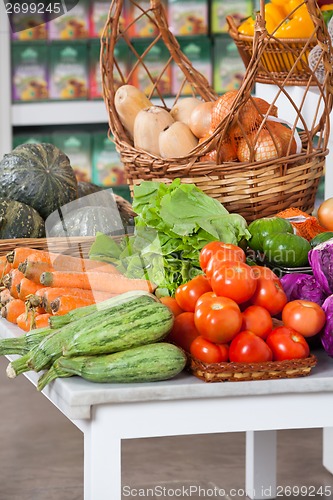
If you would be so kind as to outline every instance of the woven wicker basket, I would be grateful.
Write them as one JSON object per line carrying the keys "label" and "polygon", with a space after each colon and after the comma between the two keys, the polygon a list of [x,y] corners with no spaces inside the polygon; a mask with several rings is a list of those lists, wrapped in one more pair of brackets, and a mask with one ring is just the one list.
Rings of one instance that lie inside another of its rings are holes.
{"label": "woven wicker basket", "polygon": [[[114,98],[119,85],[133,82],[133,74],[139,67],[150,82],[149,98],[156,97],[156,104],[169,110],[163,95],[163,78],[171,66],[178,66],[184,76],[182,86],[173,100],[173,105],[182,95],[182,88],[190,86],[194,96],[198,96],[204,101],[215,101],[218,96],[205,77],[196,70],[188,59],[181,51],[177,40],[168,28],[167,17],[160,0],[151,0],[150,8],[145,10],[133,0],[128,2],[139,10],[138,16],[125,26],[123,20],[123,0],[112,0],[108,18],[101,39],[101,66],[104,98],[109,116],[109,124],[118,151],[124,164],[127,181],[131,188],[144,180],[156,180],[168,183],[179,177],[183,183],[194,183],[207,194],[219,200],[229,211],[241,214],[249,222],[259,217],[269,216],[292,206],[309,213],[313,210],[316,193],[325,162],[329,130],[329,115],[332,105],[332,71],[331,60],[332,48],[326,28],[315,0],[307,0],[306,4],[315,24],[314,36],[323,49],[322,57],[325,67],[325,78],[323,84],[319,83],[314,73],[309,69],[309,76],[301,104],[297,105],[287,91],[287,84],[295,84],[293,69],[288,73],[282,84],[277,82],[276,93],[270,104],[279,106],[279,98],[286,100],[293,120],[290,124],[291,130],[301,129],[301,147],[296,153],[268,160],[240,162],[236,161],[221,162],[223,144],[229,140],[229,129],[239,123],[239,113],[251,97],[258,72],[261,68],[261,56],[266,53],[267,35],[263,16],[258,13],[252,51],[252,57],[248,64],[243,82],[231,107],[229,115],[221,121],[211,136],[196,147],[186,156],[178,158],[162,158],[135,148],[120,120],[115,107]],[[147,42],[147,47],[143,54],[138,53],[130,37],[132,25],[146,17],[155,28],[156,38]],[[145,57],[157,43],[162,44],[169,50],[170,57],[157,76],[153,74]],[[126,72],[117,57],[117,44],[126,45],[134,61],[131,69]],[[306,98],[311,89],[316,90],[313,120],[309,124],[305,114]],[[217,152],[215,161],[201,159],[214,148]],[[251,151],[250,158],[254,158],[256,144],[246,138]],[[267,112],[263,117],[259,129],[265,128],[269,117]],[[265,1],[261,0],[261,13]]]}
{"label": "woven wicker basket", "polygon": [[298,359],[257,363],[234,363],[230,362],[220,363],[214,363],[208,364],[189,356],[188,369],[190,373],[206,382],[244,381],[265,380],[287,378],[294,378],[309,375],[312,369],[317,363],[317,358],[312,354],[304,359]]}

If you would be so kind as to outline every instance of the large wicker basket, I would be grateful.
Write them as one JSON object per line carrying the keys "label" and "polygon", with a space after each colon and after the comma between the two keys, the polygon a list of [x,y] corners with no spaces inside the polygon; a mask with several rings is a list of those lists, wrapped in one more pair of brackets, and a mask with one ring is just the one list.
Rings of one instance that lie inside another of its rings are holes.
{"label": "large wicker basket", "polygon": [[[323,84],[319,82],[314,72],[309,69],[309,79],[304,89],[304,97],[298,105],[288,93],[288,84],[294,81],[294,71],[287,74],[282,84],[276,81],[276,92],[270,104],[279,106],[279,99],[284,99],[290,108],[291,121],[289,125],[293,132],[300,130],[301,145],[296,153],[268,160],[254,161],[221,161],[223,144],[228,140],[230,128],[239,124],[239,114],[252,95],[258,71],[262,68],[261,59],[267,48],[267,35],[263,15],[258,13],[251,58],[248,64],[243,82],[231,107],[229,115],[220,122],[212,135],[201,143],[186,156],[178,158],[161,158],[134,147],[117,113],[114,100],[116,90],[119,85],[133,82],[133,73],[138,68],[145,73],[150,82],[149,98],[156,97],[156,104],[168,109],[181,97],[184,86],[190,86],[193,94],[205,101],[215,101],[218,96],[205,77],[197,71],[180,49],[179,43],[168,27],[166,12],[159,0],[152,0],[147,11],[133,0],[128,1],[137,8],[138,16],[127,25],[123,21],[123,0],[112,0],[108,18],[101,39],[101,65],[104,98],[108,112],[110,129],[124,165],[127,181],[131,188],[144,180],[156,180],[168,183],[179,177],[183,183],[194,183],[207,194],[217,199],[231,212],[237,212],[244,216],[248,222],[258,217],[268,216],[292,206],[309,213],[313,210],[318,184],[323,173],[329,133],[329,115],[332,105],[332,68],[331,63],[332,48],[325,24],[315,0],[305,0],[315,25],[314,36],[323,49],[321,59],[325,66],[325,76]],[[130,36],[133,24],[145,17],[154,26],[156,37],[148,41],[144,52],[139,54]],[[165,100],[163,93],[163,78],[171,66],[179,68],[183,74],[183,84],[171,103]],[[164,44],[170,56],[158,76],[151,70],[146,57],[156,44]],[[117,47],[125,44],[134,62],[126,73],[117,55]],[[306,117],[305,106],[307,95],[315,90],[315,103],[311,120]],[[216,161],[204,159],[208,152],[217,149]],[[266,127],[269,117],[268,111],[262,118],[260,130]],[[253,159],[256,144],[247,139]],[[264,12],[264,0],[261,0],[261,12]]]}

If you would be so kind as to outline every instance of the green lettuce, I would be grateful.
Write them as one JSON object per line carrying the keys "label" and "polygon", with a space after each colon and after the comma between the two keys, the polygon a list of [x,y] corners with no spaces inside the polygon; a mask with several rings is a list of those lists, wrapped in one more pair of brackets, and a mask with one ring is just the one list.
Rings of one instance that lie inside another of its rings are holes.
{"label": "green lettuce", "polygon": [[133,209],[136,214],[134,235],[124,237],[120,244],[106,244],[104,235],[98,234],[90,252],[90,256],[101,259],[102,252],[99,243],[100,238],[105,252],[105,260],[117,262],[118,268],[129,277],[138,278],[144,277],[152,281],[160,288],[165,290],[168,294],[173,295],[177,287],[202,272],[199,263],[199,253],[203,246],[212,241],[219,240],[227,243],[238,244],[243,240],[250,237],[245,219],[238,214],[230,214],[221,203],[205,194],[193,184],[183,184],[177,179],[168,185],[161,182],[145,181],[134,187]]}

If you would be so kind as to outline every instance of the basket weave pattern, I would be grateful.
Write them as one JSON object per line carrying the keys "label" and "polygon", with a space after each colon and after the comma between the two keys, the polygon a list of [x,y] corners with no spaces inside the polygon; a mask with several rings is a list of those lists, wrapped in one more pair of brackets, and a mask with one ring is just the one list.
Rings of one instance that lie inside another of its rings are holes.
{"label": "basket weave pattern", "polygon": [[[133,72],[139,66],[144,70],[151,82],[149,98],[156,96],[159,105],[169,110],[161,91],[163,76],[171,65],[178,65],[184,76],[183,84],[174,99],[174,104],[182,95],[182,87],[190,85],[194,95],[205,101],[215,101],[218,96],[205,77],[196,70],[188,59],[181,51],[177,40],[168,28],[166,13],[159,0],[151,0],[150,9],[144,10],[133,0],[128,1],[139,9],[139,16],[126,27],[122,21],[123,0],[113,0],[101,40],[101,65],[104,98],[109,118],[110,129],[124,165],[127,181],[131,188],[144,180],[157,180],[167,183],[178,177],[185,183],[194,183],[207,194],[217,199],[231,212],[241,213],[248,222],[259,217],[269,216],[292,206],[307,212],[312,211],[320,178],[323,173],[329,133],[329,116],[332,106],[332,48],[325,24],[315,0],[304,0],[315,25],[312,41],[316,40],[323,48],[322,59],[327,73],[322,85],[303,60],[296,59],[294,67],[283,77],[282,82],[276,81],[276,95],[270,104],[279,107],[278,100],[282,98],[287,100],[294,120],[289,125],[293,132],[301,127],[302,149],[294,154],[268,160],[253,161],[255,146],[247,139],[251,152],[251,159],[247,162],[232,161],[221,163],[221,153],[224,141],[229,140],[229,133],[232,127],[239,124],[239,113],[246,102],[250,99],[258,74],[264,72],[261,58],[267,56],[269,38],[265,29],[264,10],[264,1],[261,0],[261,14],[257,15],[256,31],[252,41],[252,56],[248,62],[244,80],[231,107],[229,115],[220,122],[211,136],[196,147],[186,156],[178,158],[161,158],[136,148],[123,126],[115,108],[114,99],[117,86],[131,82]],[[157,34],[156,38],[147,44],[145,52],[139,56],[130,38],[131,26],[145,15],[155,27]],[[169,52],[170,58],[158,77],[152,75],[145,57],[157,43],[163,43]],[[288,85],[295,85],[296,64],[306,65],[308,80],[304,90],[304,98],[298,106],[287,92]],[[128,74],[123,73],[116,56],[117,44],[126,44],[136,62]],[[316,89],[317,105],[310,125],[305,117],[305,100],[311,89]],[[217,161],[199,161],[211,149],[217,149]],[[263,116],[259,131],[266,126],[269,117],[267,113]]]}
{"label": "basket weave pattern", "polygon": [[309,375],[312,369],[317,363],[317,358],[312,354],[304,359],[300,359],[277,361],[258,363],[233,363],[231,362],[207,364],[189,355],[188,369],[192,374],[206,382],[242,381],[265,380],[287,378],[292,378]]}

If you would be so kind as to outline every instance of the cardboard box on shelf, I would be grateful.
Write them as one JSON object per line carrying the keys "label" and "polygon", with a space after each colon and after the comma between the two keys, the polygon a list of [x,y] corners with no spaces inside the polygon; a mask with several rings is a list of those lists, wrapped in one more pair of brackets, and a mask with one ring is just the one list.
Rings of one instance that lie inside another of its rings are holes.
{"label": "cardboard box on shelf", "polygon": [[108,137],[105,132],[95,132],[92,137],[92,167],[93,172],[92,179],[95,184],[106,187],[110,187],[125,184],[124,169],[123,165],[120,159],[120,155],[116,150],[115,144]]}
{"label": "cardboard box on shelf", "polygon": [[129,32],[129,36],[133,38],[144,38],[148,37],[155,38],[158,34],[158,30],[155,24],[149,18],[145,13],[150,7],[150,0],[138,0],[135,4],[129,1],[126,11],[126,25],[133,23],[130,28]]}
{"label": "cardboard box on shelf", "polygon": [[13,148],[15,148],[20,145],[24,144],[41,143],[48,143],[52,142],[51,136],[48,134],[35,133],[37,134],[26,135],[28,134],[18,134],[14,135],[13,140]]}
{"label": "cardboard box on shelf", "polygon": [[35,43],[27,43],[23,44],[13,42],[12,51],[12,95],[13,101],[38,101],[48,99],[49,95],[49,82],[48,67],[47,63],[48,59],[48,48],[45,44]]}
{"label": "cardboard box on shelf", "polygon": [[[170,53],[164,44],[158,42],[143,56],[144,53],[149,46],[149,42],[142,40],[134,40],[133,45],[140,56],[142,56],[144,64],[148,67],[151,78],[151,80],[144,67],[141,63],[137,65],[132,74],[130,82],[132,84],[141,90],[147,95],[151,95],[152,92],[154,96],[159,94],[163,96],[167,96],[171,94],[171,79],[172,75],[171,70],[171,64],[168,64]],[[132,67],[137,60],[133,55],[130,63]],[[158,81],[157,85],[158,93],[154,88],[154,84]]]}
{"label": "cardboard box on shelf", "polygon": [[45,11],[38,12],[29,14],[23,11],[23,4],[21,10],[16,13],[12,13],[9,18],[10,24],[12,30],[11,35],[12,40],[29,41],[44,40],[48,38],[48,31],[47,16]]}
{"label": "cardboard box on shelf", "polygon": [[[210,39],[206,36],[200,36],[196,37],[188,37],[180,41],[180,46],[182,51],[191,62],[194,68],[204,76],[205,76],[209,83],[212,84],[212,55]],[[191,85],[187,83],[182,87],[183,83],[185,76],[177,64],[173,62],[172,73],[172,93],[176,95],[182,86],[181,95],[191,95],[193,94]]]}
{"label": "cardboard box on shelf", "polygon": [[67,43],[59,42],[53,42],[50,46],[50,99],[87,99],[88,95],[88,52],[86,42],[71,42]]}
{"label": "cardboard box on shelf", "polygon": [[232,90],[238,89],[243,79],[245,72],[245,66],[232,39],[223,36],[219,37],[215,37],[214,44],[214,76],[213,83],[215,91],[219,93],[223,93]]}
{"label": "cardboard box on shelf", "polygon": [[89,0],[79,0],[73,8],[62,15],[49,21],[49,38],[52,40],[67,40],[84,39],[89,37],[89,22],[90,4]]}
{"label": "cardboard box on shelf", "polygon": [[69,131],[67,132],[54,132],[52,135],[52,143],[65,153],[69,157],[71,165],[76,174],[78,181],[84,181],[91,182],[92,178],[91,149],[91,135],[87,132],[74,132]]}
{"label": "cardboard box on shelf", "polygon": [[107,0],[93,0],[91,2],[89,16],[89,34],[91,38],[96,38],[101,36],[102,32],[107,20],[110,7],[110,2]]}
{"label": "cardboard box on shelf", "polygon": [[208,33],[208,2],[205,0],[168,0],[168,16],[170,29],[175,36],[188,36],[203,35]]}
{"label": "cardboard box on shelf", "polygon": [[212,0],[211,5],[211,31],[213,34],[224,33],[228,32],[228,25],[226,20],[226,16],[230,15],[235,19],[236,23],[249,16],[253,14],[254,8],[254,2],[251,0],[234,0],[231,2],[222,2],[219,0]]}

